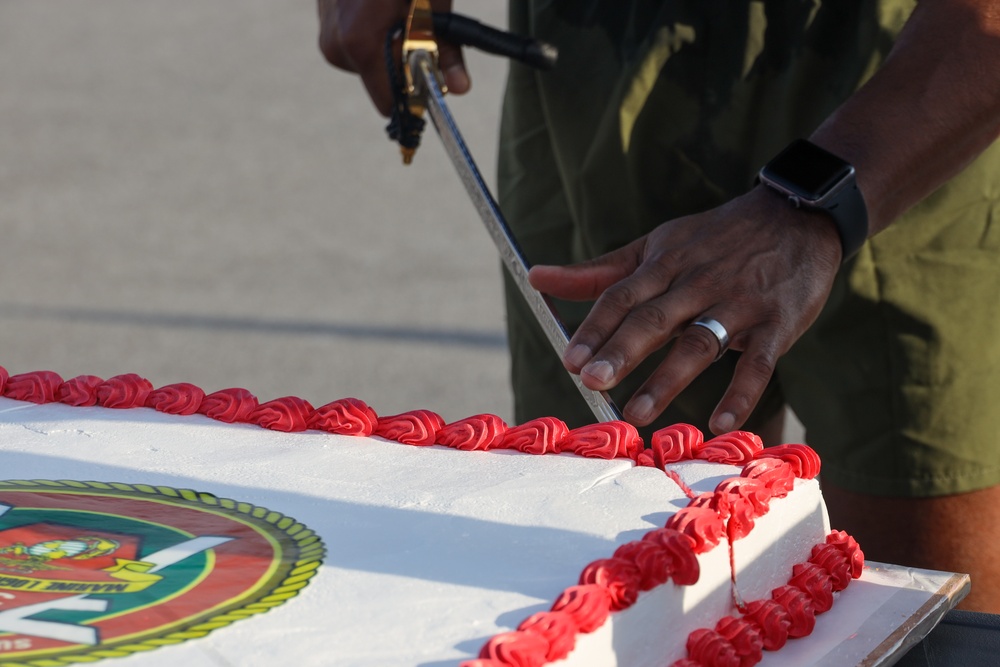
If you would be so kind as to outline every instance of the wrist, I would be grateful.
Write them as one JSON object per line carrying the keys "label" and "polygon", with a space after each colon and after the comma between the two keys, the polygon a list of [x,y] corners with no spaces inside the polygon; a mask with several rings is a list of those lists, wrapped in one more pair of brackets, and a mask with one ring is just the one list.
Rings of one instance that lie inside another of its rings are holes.
{"label": "wrist", "polygon": [[842,243],[836,226],[832,218],[823,212],[804,208],[796,208],[790,205],[786,198],[767,186],[761,183],[741,197],[745,206],[752,210],[754,216],[767,221],[776,227],[781,238],[795,243],[792,237],[798,237],[801,248],[806,248],[810,262],[829,266],[833,272],[844,262]]}
{"label": "wrist", "polygon": [[791,207],[824,213],[834,224],[839,237],[842,251],[842,261],[846,262],[858,251],[867,239],[869,229],[867,207],[856,181],[854,168],[848,162],[805,140],[798,140],[793,142],[760,170],[758,180],[775,194],[784,198]]}

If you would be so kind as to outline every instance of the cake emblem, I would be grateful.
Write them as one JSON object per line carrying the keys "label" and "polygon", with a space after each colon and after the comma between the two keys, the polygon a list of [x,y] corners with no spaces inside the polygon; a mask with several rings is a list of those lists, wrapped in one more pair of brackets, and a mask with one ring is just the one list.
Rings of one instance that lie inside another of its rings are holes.
{"label": "cake emblem", "polygon": [[0,481],[0,663],[5,665],[60,664],[122,656],[204,636],[213,630],[276,607],[298,594],[319,567],[325,550],[318,536],[297,520],[266,508],[193,491],[157,486],[94,482],[40,481]]}

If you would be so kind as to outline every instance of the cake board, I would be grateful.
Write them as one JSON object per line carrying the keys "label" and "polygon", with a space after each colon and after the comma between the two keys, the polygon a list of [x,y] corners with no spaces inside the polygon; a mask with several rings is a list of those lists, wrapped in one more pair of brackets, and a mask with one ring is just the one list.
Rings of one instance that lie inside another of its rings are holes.
{"label": "cake board", "polygon": [[767,653],[759,664],[763,667],[790,667],[794,666],[839,667],[854,665],[861,667],[887,667],[896,663],[914,646],[930,633],[948,611],[955,607],[970,591],[969,575],[912,568],[869,561],[861,578],[855,581],[844,591],[830,611],[818,617],[815,631],[803,642],[791,641],[778,653]]}

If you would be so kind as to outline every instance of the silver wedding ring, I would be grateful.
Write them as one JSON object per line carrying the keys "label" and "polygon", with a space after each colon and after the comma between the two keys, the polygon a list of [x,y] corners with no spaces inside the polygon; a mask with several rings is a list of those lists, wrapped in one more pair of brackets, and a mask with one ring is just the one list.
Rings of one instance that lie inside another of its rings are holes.
{"label": "silver wedding ring", "polygon": [[715,337],[719,345],[719,351],[714,361],[720,360],[728,348],[730,339],[727,329],[718,321],[709,317],[703,317],[691,323],[693,325],[703,327],[711,332]]}

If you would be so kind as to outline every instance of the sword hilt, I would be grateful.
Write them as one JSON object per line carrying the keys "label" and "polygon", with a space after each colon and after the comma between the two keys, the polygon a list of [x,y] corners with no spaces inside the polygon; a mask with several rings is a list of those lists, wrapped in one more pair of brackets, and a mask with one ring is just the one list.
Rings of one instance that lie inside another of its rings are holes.
{"label": "sword hilt", "polygon": [[529,37],[494,28],[469,17],[453,13],[433,13],[433,23],[435,34],[445,41],[462,46],[470,46],[491,54],[509,58],[539,69],[548,70],[554,67],[558,58],[558,49],[551,44]]}
{"label": "sword hilt", "polygon": [[416,89],[410,66],[410,55],[418,51],[427,52],[433,62],[433,73],[442,91],[446,90],[437,60],[439,39],[461,46],[470,46],[491,54],[503,56],[540,69],[550,69],[556,65],[558,50],[553,45],[528,37],[512,33],[489,26],[469,17],[453,13],[431,12],[429,0],[413,0],[403,30],[402,59],[402,77],[398,73],[393,46],[400,28],[393,29],[386,38],[385,57],[391,86],[395,99],[389,124],[386,129],[391,140],[399,143],[404,164],[411,164],[418,146],[424,125],[423,117],[425,112],[424,91]]}

